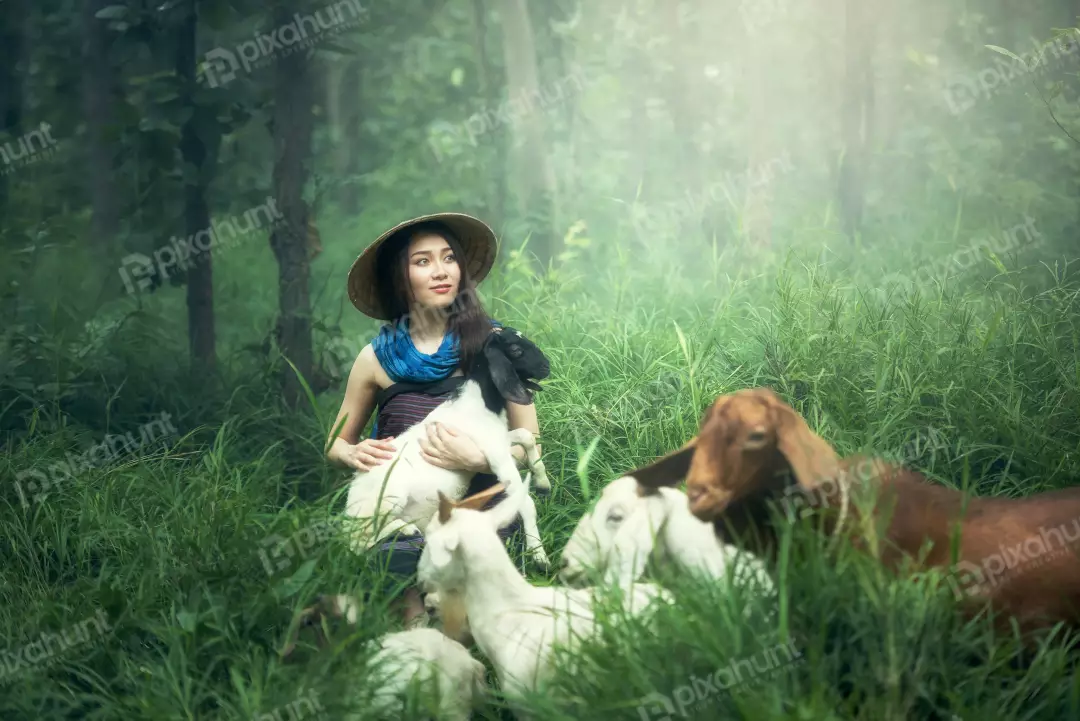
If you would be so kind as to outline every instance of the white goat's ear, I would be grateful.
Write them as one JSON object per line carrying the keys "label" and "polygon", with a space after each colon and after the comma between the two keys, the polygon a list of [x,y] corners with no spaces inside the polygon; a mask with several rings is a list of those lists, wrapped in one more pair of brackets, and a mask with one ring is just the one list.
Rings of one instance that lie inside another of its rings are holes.
{"label": "white goat's ear", "polygon": [[433,538],[430,535],[427,542],[429,549],[432,565],[436,568],[445,568],[452,560],[453,554],[459,544],[458,530],[454,529],[446,532],[441,532]]}

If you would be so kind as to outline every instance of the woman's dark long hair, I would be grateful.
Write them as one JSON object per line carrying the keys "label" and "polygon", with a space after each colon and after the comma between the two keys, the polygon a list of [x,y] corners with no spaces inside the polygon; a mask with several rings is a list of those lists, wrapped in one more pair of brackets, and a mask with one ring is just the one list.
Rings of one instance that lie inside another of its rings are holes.
{"label": "woman's dark long hair", "polygon": [[[413,298],[409,276],[408,246],[413,238],[422,234],[437,234],[448,242],[460,269],[460,276],[457,295],[449,307],[427,311],[446,316],[448,332],[455,334],[459,343],[460,368],[467,372],[493,328],[490,318],[479,299],[474,282],[467,267],[466,258],[458,238],[447,226],[436,221],[428,221],[404,230],[384,242],[377,255],[376,264],[380,300],[390,312],[396,330],[406,332],[405,324]],[[426,309],[420,309],[416,313],[423,314]]]}

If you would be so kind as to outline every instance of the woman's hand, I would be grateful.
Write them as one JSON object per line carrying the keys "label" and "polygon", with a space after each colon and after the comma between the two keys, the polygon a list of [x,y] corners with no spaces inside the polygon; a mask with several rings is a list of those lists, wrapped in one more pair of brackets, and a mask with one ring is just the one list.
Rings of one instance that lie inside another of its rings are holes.
{"label": "woman's hand", "polygon": [[361,471],[368,471],[376,466],[384,463],[393,458],[396,449],[390,442],[394,437],[389,437],[381,440],[368,438],[355,445],[343,445],[335,454],[336,458],[346,466]]}
{"label": "woman's hand", "polygon": [[427,423],[427,440],[421,438],[419,442],[422,458],[431,465],[451,470],[463,470],[478,473],[489,471],[487,460],[483,453],[471,439],[461,434],[451,427],[438,423]]}

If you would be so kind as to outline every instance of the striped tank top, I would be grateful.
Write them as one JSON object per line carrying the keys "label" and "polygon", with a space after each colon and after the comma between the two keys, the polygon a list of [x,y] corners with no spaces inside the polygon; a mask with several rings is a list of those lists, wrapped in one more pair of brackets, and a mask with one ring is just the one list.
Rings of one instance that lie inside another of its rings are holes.
{"label": "striped tank top", "polygon": [[[426,384],[396,383],[383,390],[377,395],[378,409],[372,437],[380,440],[392,436],[397,437],[429,415],[435,408],[448,399],[454,388],[464,382],[464,376],[455,376],[444,380]],[[494,474],[484,473],[474,475],[465,496],[478,493],[496,484],[497,478]],[[507,538],[520,526],[520,514],[511,525],[499,532],[500,537]],[[482,507],[486,510],[507,498],[503,491],[492,498]]]}

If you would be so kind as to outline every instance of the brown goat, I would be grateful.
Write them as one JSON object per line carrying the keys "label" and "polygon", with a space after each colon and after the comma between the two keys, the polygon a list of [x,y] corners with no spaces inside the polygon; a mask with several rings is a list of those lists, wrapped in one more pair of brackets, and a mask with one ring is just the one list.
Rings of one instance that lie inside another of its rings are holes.
{"label": "brown goat", "polygon": [[[714,523],[718,536],[750,546],[753,551],[769,556],[776,548],[776,530],[770,526],[768,503],[780,499],[790,518],[792,497],[820,509],[821,528],[836,540],[845,535],[857,547],[870,552],[894,573],[906,556],[913,560],[916,568],[956,569],[962,573],[947,577],[965,613],[972,616],[989,602],[1003,628],[1014,615],[1022,631],[1044,628],[1059,621],[1080,627],[1080,560],[1073,545],[1080,540],[1080,488],[1076,487],[1015,499],[972,496],[929,481],[918,472],[859,455],[842,460],[828,443],[810,430],[803,418],[768,388],[753,388],[718,397],[703,416],[698,433],[685,446],[625,475],[635,476],[643,494],[652,488],[675,485],[685,476],[690,511],[701,520]],[[956,576],[969,575],[964,588],[957,587]]]}

